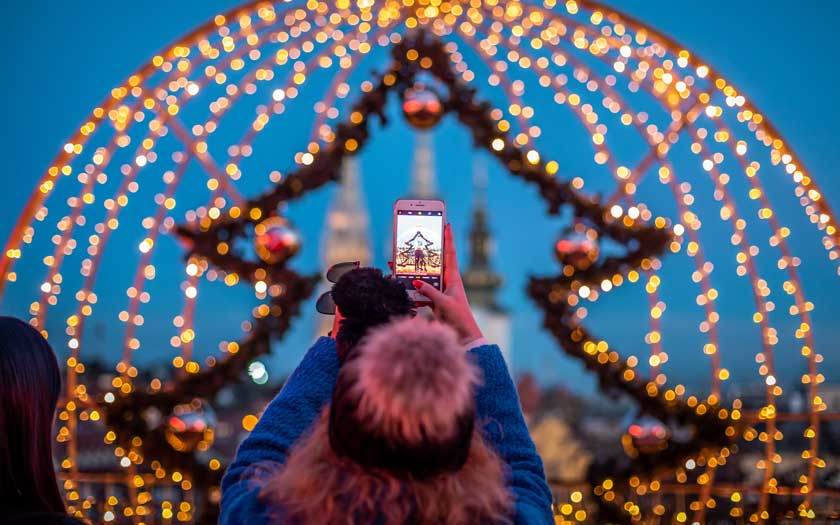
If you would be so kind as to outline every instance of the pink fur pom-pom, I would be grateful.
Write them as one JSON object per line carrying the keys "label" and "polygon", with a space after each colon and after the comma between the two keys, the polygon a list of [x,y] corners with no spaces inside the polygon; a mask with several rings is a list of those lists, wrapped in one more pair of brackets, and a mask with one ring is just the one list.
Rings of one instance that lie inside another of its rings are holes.
{"label": "pink fur pom-pom", "polygon": [[358,346],[359,356],[347,364],[357,376],[356,387],[359,398],[358,416],[397,440],[412,443],[420,443],[424,434],[445,439],[453,435],[457,416],[464,414],[472,406],[474,389],[481,381],[479,369],[470,361],[457,339],[456,333],[446,325],[418,317],[411,319],[400,319],[373,329]]}

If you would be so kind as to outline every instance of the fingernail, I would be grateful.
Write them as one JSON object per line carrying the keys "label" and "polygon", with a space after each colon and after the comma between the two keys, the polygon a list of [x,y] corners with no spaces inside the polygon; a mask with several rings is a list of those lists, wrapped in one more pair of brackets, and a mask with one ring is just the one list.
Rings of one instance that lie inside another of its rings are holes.
{"label": "fingernail", "polygon": [[422,281],[414,279],[412,284],[415,288],[416,289],[420,289],[422,286]]}

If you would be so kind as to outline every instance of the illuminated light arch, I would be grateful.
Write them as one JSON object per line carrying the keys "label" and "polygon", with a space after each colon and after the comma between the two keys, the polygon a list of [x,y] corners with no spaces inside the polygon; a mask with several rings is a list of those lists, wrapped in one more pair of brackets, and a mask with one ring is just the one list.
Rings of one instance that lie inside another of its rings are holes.
{"label": "illuminated light arch", "polygon": [[[809,447],[803,454],[808,463],[800,488],[804,518],[811,512],[815,474],[820,462],[817,445],[820,422],[818,354],[814,346],[810,315],[813,305],[806,299],[787,237],[790,231],[779,222],[758,174],[761,167],[749,146],[766,148],[772,167],[789,175],[807,217],[823,234],[830,260],[839,258],[837,223],[824,195],[768,119],[710,66],[673,41],[632,18],[596,2],[572,0],[561,5],[487,1],[476,6],[458,1],[437,5],[422,0],[411,7],[395,1],[380,3],[339,0],[334,7],[320,2],[252,3],[215,18],[158,55],[114,89],[66,144],[40,180],[8,238],[0,265],[0,292],[18,277],[14,267],[39,229],[47,229],[48,201],[61,181],[65,189],[74,173],[80,186],[56,224],[55,249],[42,260],[48,268],[37,301],[31,305],[32,324],[45,330],[49,310],[59,302],[64,261],[87,243],[75,312],[66,319],[68,358],[67,400],[84,407],[87,399],[77,374],[85,369],[80,351],[85,320],[94,314],[99,263],[122,212],[150,165],[168,165],[154,213],[143,221],[147,235],[140,244],[140,259],[128,290],[129,302],[119,319],[125,322],[122,355],[118,368],[122,385],[131,386],[133,353],[141,346],[135,331],[142,323],[141,305],[151,300],[144,285],[156,275],[152,262],[160,234],[171,231],[180,183],[191,163],[195,163],[208,175],[209,200],[187,216],[195,222],[244,202],[239,163],[248,156],[259,133],[296,98],[311,70],[341,68],[324,92],[307,147],[310,154],[332,139],[330,127],[341,116],[341,102],[355,91],[346,83],[360,63],[377,49],[395,44],[405,31],[425,26],[447,41],[460,43],[483,63],[491,87],[500,87],[509,104],[493,113],[501,130],[517,128],[516,141],[521,147],[538,141],[542,131],[530,125],[526,95],[512,87],[517,78],[510,68],[539,75],[536,89],[554,89],[556,103],[569,107],[593,142],[596,164],[606,166],[616,186],[608,201],[650,218],[650,212],[634,196],[652,167],[659,165],[659,181],[673,194],[678,210],[674,253],[685,250],[694,261],[694,279],[702,288],[697,300],[705,315],[705,348],[710,356],[712,396],[720,400],[720,384],[729,374],[721,365],[711,260],[705,259],[698,233],[703,210],[696,209],[690,185],[677,173],[683,169],[668,154],[687,135],[714,186],[722,220],[731,224],[733,246],[738,247],[738,273],[750,279],[763,345],[759,371],[767,383],[767,406],[753,418],[775,436],[777,386],[773,366],[777,331],[770,321],[770,292],[747,234],[752,222],[737,213],[738,198],[727,185],[729,180],[741,176],[750,185],[749,200],[760,203],[759,218],[771,229],[770,247],[778,250],[777,268],[787,273],[785,291],[794,299],[788,310],[799,323],[794,338],[801,341],[807,364]],[[662,386],[667,380],[661,368],[668,361],[661,339],[663,302],[660,297],[658,268],[645,270],[647,296],[651,307],[649,339],[651,380]],[[201,271],[189,271],[181,286],[185,292],[173,345],[180,351],[174,366],[187,369],[193,365],[194,315]],[[252,123],[226,151],[227,161],[218,165],[205,137],[216,134],[228,111],[254,96],[261,97]],[[649,148],[636,163],[619,163],[607,137],[607,119],[620,114],[619,124],[634,129]],[[88,224],[86,212],[105,197],[95,193],[120,171],[122,178],[116,191],[105,200],[106,214],[86,239],[73,236]],[[776,438],[766,440],[763,485],[755,519],[763,521],[770,493],[778,490],[773,472]],[[208,118],[189,126],[180,120],[191,101],[216,86],[225,91],[208,104]],[[628,99],[644,92],[671,117],[659,128],[645,111],[634,111]],[[709,482],[701,486],[694,520],[702,521],[708,499],[729,493],[712,483],[714,467],[708,467]],[[170,162],[158,156],[157,143],[171,134],[182,145]],[[84,477],[76,467],[75,440],[69,439],[67,466],[68,480]],[[81,408],[67,409],[67,437],[76,435]],[[476,74],[458,52],[461,78],[479,84]],[[139,145],[120,167],[110,165],[135,139]],[[598,94],[605,112],[604,120],[587,100]],[[726,174],[727,156],[736,160],[740,174]],[[596,290],[578,302],[596,301]],[[104,144],[93,139],[112,131]],[[581,85],[576,90],[568,84],[569,77]],[[294,160],[302,164],[303,151]]]}

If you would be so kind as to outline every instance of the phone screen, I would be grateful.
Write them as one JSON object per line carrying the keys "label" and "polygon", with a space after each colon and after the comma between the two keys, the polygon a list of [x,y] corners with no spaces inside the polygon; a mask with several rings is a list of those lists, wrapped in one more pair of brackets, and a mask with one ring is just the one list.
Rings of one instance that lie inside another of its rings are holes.
{"label": "phone screen", "polygon": [[425,281],[440,289],[442,276],[443,262],[443,211],[419,211],[403,209],[396,209],[396,229],[394,259],[394,269],[396,278],[403,281],[409,290],[413,290],[412,281],[416,279]]}

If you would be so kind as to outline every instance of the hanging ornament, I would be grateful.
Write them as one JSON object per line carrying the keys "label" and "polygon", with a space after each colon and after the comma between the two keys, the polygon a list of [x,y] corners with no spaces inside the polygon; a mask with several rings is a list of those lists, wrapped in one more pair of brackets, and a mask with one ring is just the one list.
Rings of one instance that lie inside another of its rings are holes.
{"label": "hanging ornament", "polygon": [[671,436],[671,431],[666,425],[657,419],[647,415],[640,415],[628,427],[623,440],[625,448],[628,452],[637,451],[643,454],[652,454],[666,449]]}
{"label": "hanging ornament", "polygon": [[577,222],[555,243],[555,254],[559,262],[564,265],[570,265],[578,270],[587,270],[597,259],[600,252],[597,233],[594,229],[588,228],[582,223]]}
{"label": "hanging ornament", "polygon": [[275,216],[264,220],[255,226],[255,235],[254,242],[256,253],[262,260],[270,264],[277,264],[283,262],[297,253],[301,246],[300,236],[291,224],[289,220],[283,217]]}
{"label": "hanging ornament", "polygon": [[166,441],[177,451],[182,452],[205,451],[213,444],[217,419],[215,413],[208,403],[199,399],[195,399],[189,403],[175,406],[172,412],[166,420],[164,433]]}
{"label": "hanging ornament", "polygon": [[437,93],[421,84],[418,83],[404,91],[402,107],[403,113],[409,123],[416,128],[423,130],[432,128],[439,122],[443,115],[443,105]]}

